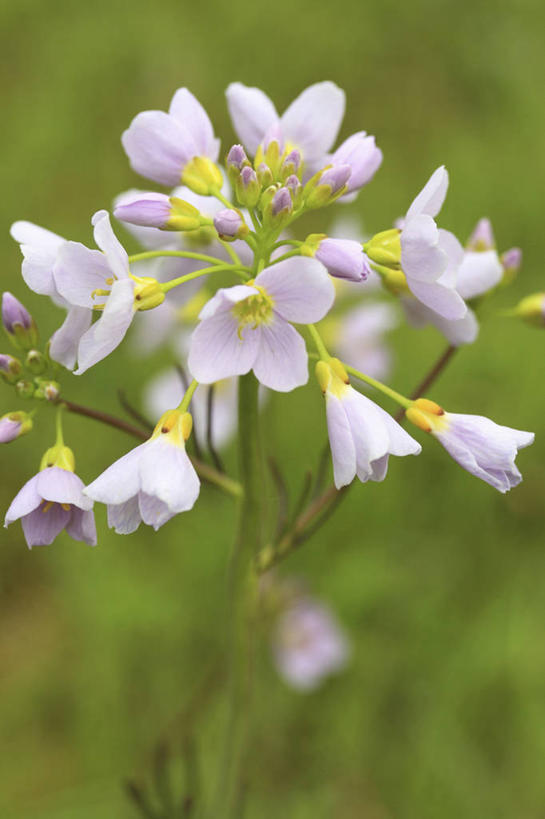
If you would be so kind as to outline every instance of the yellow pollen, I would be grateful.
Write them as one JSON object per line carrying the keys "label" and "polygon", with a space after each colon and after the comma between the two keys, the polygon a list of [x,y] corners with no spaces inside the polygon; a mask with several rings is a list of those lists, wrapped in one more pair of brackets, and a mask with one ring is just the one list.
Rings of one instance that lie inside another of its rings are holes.
{"label": "yellow pollen", "polygon": [[62,506],[62,508],[66,511],[70,511],[71,507],[70,504],[64,503],[60,505]]}
{"label": "yellow pollen", "polygon": [[244,327],[250,324],[254,330],[261,324],[270,324],[273,317],[273,311],[274,301],[266,291],[261,287],[252,283],[248,282],[248,285],[253,287],[259,291],[257,294],[253,294],[233,306],[232,311],[232,315],[238,320],[238,336],[242,340],[241,334]]}

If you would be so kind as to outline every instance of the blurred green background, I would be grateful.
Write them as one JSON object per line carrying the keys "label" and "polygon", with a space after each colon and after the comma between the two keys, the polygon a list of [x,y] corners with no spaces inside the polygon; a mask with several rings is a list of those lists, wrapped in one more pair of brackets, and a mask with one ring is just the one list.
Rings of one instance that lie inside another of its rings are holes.
{"label": "blurred green background", "polygon": [[[296,694],[277,678],[263,644],[258,668],[259,742],[248,814],[251,818],[442,819],[497,817],[536,819],[545,816],[545,607],[543,334],[495,317],[493,310],[476,345],[461,352],[432,393],[451,410],[482,413],[511,426],[537,431],[537,444],[519,457],[525,482],[505,498],[461,470],[430,440],[419,459],[395,459],[385,484],[355,486],[335,518],[281,570],[299,575],[336,611],[354,647],[351,667],[311,695]],[[543,4],[537,0],[432,0],[326,3],[173,2],[3,0],[0,5],[1,151],[3,190],[0,207],[2,285],[23,299],[48,337],[61,317],[21,282],[19,250],[7,235],[11,221],[27,218],[71,238],[91,243],[90,215],[123,189],[144,184],[131,171],[120,146],[119,135],[139,110],[166,107],[175,88],[187,84],[209,111],[225,150],[234,139],[222,92],[234,79],[266,89],[281,111],[308,83],[330,78],[347,90],[348,106],[341,137],[363,127],[376,135],[386,160],[375,180],[349,209],[371,230],[382,229],[401,213],[437,165],[447,164],[452,186],[440,221],[464,238],[481,215],[492,218],[500,248],[523,246],[525,266],[511,291],[497,298],[499,307],[543,286],[543,192],[545,188],[543,77],[545,65]],[[193,510],[155,534],[144,528],[129,539],[110,534],[100,509],[100,545],[94,550],[61,536],[51,548],[27,550],[18,524],[1,533],[0,720],[1,724],[0,815],[8,819],[91,819],[135,816],[123,793],[122,780],[148,768],[150,750],[178,712],[189,709],[205,768],[210,769],[220,721],[212,694],[209,709],[190,705],[210,680],[221,689],[225,569],[236,510],[228,499],[209,489]],[[314,385],[287,396],[275,396],[266,409],[270,443],[294,486],[316,459],[325,438],[322,402]],[[66,396],[120,414],[115,390],[122,385],[135,401],[153,364],[135,362],[125,346],[82,379],[66,378]],[[131,440],[84,419],[69,417],[65,435],[76,450],[79,474],[87,481],[130,447]],[[43,411],[34,434],[2,451],[1,509],[36,468],[42,450],[50,441],[52,419]],[[445,345],[436,332],[399,330],[393,336],[398,353],[392,384],[409,392]],[[6,387],[0,393],[0,412],[16,409]],[[172,730],[178,744],[187,728],[186,718]]]}

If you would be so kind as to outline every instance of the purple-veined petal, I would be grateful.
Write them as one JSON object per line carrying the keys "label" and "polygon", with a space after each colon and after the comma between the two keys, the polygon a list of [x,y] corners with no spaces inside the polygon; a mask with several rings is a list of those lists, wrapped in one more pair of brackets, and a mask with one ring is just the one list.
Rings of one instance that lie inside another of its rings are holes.
{"label": "purple-veined petal", "polygon": [[278,119],[278,115],[273,104],[266,94],[258,88],[246,86],[238,82],[230,84],[226,91],[227,104],[234,129],[243,144],[250,154],[254,155],[268,130]]}
{"label": "purple-veined petal", "polygon": [[256,377],[263,385],[277,391],[288,392],[308,382],[308,357],[304,340],[292,326],[280,316],[275,314],[274,319],[271,324],[261,324],[256,331],[259,335],[259,348],[253,366],[253,370]]}
{"label": "purple-veined petal", "polygon": [[253,365],[259,348],[259,329],[254,329],[248,323],[239,330],[238,320],[228,311],[219,311],[216,315],[203,319],[193,332],[188,359],[188,366],[195,379],[201,383],[212,383],[234,375],[241,375],[249,372]]}
{"label": "purple-veined petal", "polygon": [[115,505],[109,504],[107,508],[108,526],[113,529],[119,534],[131,534],[138,529],[141,521],[141,517],[138,500],[138,493],[123,503]]}
{"label": "purple-veined petal", "polygon": [[134,283],[132,279],[122,279],[114,282],[107,300],[106,305],[98,321],[94,323],[82,337],[78,349],[78,368],[75,372],[78,376],[111,353],[122,341],[131,323],[134,313]]}
{"label": "purple-veined petal", "polygon": [[138,498],[139,510],[142,520],[145,524],[153,527],[156,531],[176,514],[167,505],[157,497],[148,495],[144,492],[140,492]]}
{"label": "purple-veined petal", "polygon": [[44,500],[61,504],[68,504],[76,506],[86,511],[91,509],[93,505],[92,500],[83,494],[84,485],[80,478],[74,473],[59,467],[52,466],[42,470],[38,473],[37,490],[39,494]]}
{"label": "purple-veined petal", "polygon": [[97,541],[96,525],[93,511],[89,510],[85,511],[76,507],[72,507],[70,519],[66,526],[67,534],[75,540],[82,541],[92,546],[96,545]]}
{"label": "purple-veined petal", "polygon": [[50,508],[44,507],[39,507],[29,514],[22,518],[22,528],[29,548],[35,546],[50,545],[65,527],[70,520],[71,512],[64,509],[61,505],[54,503]]}
{"label": "purple-veined petal", "polygon": [[448,188],[449,180],[448,173],[444,166],[440,166],[434,172],[424,187],[414,200],[407,211],[406,218],[409,219],[420,214],[426,214],[434,218],[439,212],[444,202]]}
{"label": "purple-veined petal", "polygon": [[274,301],[274,310],[286,320],[300,323],[313,323],[322,319],[332,306],[335,296],[335,290],[324,266],[314,258],[298,257],[280,262],[264,269],[256,278],[255,284],[264,288]]}
{"label": "purple-veined petal", "polygon": [[92,308],[94,302],[92,296],[94,290],[103,289],[107,286],[106,282],[112,274],[104,254],[97,250],[92,250],[79,243],[70,241],[65,243],[59,251],[53,274],[56,286],[59,293],[68,303],[75,306]]}

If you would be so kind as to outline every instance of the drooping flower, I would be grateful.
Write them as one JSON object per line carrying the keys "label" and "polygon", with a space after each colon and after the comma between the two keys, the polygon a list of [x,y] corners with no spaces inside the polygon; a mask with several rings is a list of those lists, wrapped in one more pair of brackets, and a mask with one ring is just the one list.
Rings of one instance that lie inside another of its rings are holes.
{"label": "drooping flower", "polygon": [[522,475],[514,463],[519,449],[532,445],[534,439],[534,433],[514,429],[499,425],[486,417],[446,412],[436,403],[427,399],[417,399],[406,412],[407,418],[418,427],[432,434],[443,446],[459,465],[503,493],[522,482]]}
{"label": "drooping flower", "polygon": [[[179,88],[173,96],[168,113],[161,111],[146,111],[138,114],[122,136],[122,143],[132,168],[141,175],[164,185],[172,187],[181,183],[188,184],[192,173],[196,171],[205,175],[209,174],[217,187],[221,188],[222,180],[217,178],[219,171],[213,164],[218,160],[220,142],[215,138],[212,125],[204,109],[187,88]],[[196,193],[206,193],[202,189]]]}
{"label": "drooping flower", "polygon": [[317,688],[325,678],[342,670],[347,664],[350,652],[347,639],[332,612],[324,605],[307,597],[296,601],[280,614],[276,623],[273,638],[273,655],[278,672],[288,684],[301,691],[309,691]]}
{"label": "drooping flower", "polygon": [[337,489],[349,484],[357,476],[360,481],[382,481],[387,473],[389,455],[418,455],[422,447],[386,412],[372,401],[351,387],[344,368],[338,359],[330,359],[329,363],[321,360],[316,366],[316,374],[326,401],[326,413],[329,439],[333,461],[334,481]]}
{"label": "drooping flower", "polygon": [[64,528],[73,539],[92,545],[96,545],[96,530],[93,511],[93,501],[82,493],[84,485],[80,478],[74,473],[74,460],[72,452],[68,447],[56,446],[46,452],[42,461],[40,471],[23,486],[9,507],[5,519],[5,527],[17,520],[21,519],[24,534],[29,548],[40,545],[50,545]]}
{"label": "drooping flower", "polygon": [[329,311],[334,299],[334,288],[324,267],[314,259],[296,258],[276,263],[265,269],[250,283],[219,290],[201,311],[199,324],[192,336],[188,365],[194,377],[201,383],[211,383],[231,376],[244,374],[252,370],[259,381],[266,386],[278,391],[289,391],[306,383],[308,379],[308,358],[304,340],[289,322],[308,324],[318,321]]}
{"label": "drooping flower", "polygon": [[84,490],[86,495],[96,501],[107,504],[109,526],[121,534],[129,534],[135,531],[142,521],[157,530],[175,515],[192,508],[199,494],[200,484],[198,477],[185,449],[185,443],[191,432],[192,421],[190,413],[183,413],[178,410],[169,410],[161,417],[150,439],[134,449],[113,464]]}
{"label": "drooping flower", "polygon": [[[89,249],[80,243],[67,242],[60,248],[54,272],[55,283],[59,293],[71,306],[82,308],[87,311],[100,310],[100,318],[80,335],[77,350],[78,368],[75,374],[80,374],[107,356],[120,344],[126,333],[136,311],[150,309],[162,303],[165,295],[154,278],[132,276],[130,272],[127,253],[113,233],[107,211],[98,211],[92,218],[95,240],[102,252]],[[76,337],[80,334],[84,322],[76,322],[73,330]],[[104,302],[96,302],[96,296],[104,298]]]}
{"label": "drooping flower", "polygon": [[236,82],[229,85],[226,92],[228,108],[235,131],[249,153],[255,156],[259,147],[274,138],[279,144],[282,153],[298,150],[307,169],[313,171],[327,164],[325,160],[336,139],[345,110],[345,93],[333,83],[327,81],[314,84],[303,91],[279,118],[274,105],[267,95],[259,89]]}

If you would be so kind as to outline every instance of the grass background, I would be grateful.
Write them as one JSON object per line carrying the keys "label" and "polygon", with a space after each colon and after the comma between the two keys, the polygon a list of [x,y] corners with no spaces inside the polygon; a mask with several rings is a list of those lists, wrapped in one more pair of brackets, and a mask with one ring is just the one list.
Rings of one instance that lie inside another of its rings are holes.
{"label": "grass background", "polygon": [[[491,316],[475,346],[460,353],[432,394],[450,409],[487,414],[501,423],[537,431],[537,444],[520,458],[525,483],[505,498],[456,467],[432,441],[419,459],[397,459],[385,484],[355,487],[336,516],[282,571],[306,577],[314,592],[335,608],[354,646],[351,669],[310,696],[296,695],[275,677],[264,644],[259,665],[259,745],[249,817],[408,819],[539,818],[545,815],[544,503],[543,334]],[[23,299],[39,321],[44,338],[56,327],[59,317],[21,282],[19,250],[7,235],[11,221],[25,217],[69,237],[90,243],[89,217],[120,191],[140,182],[129,169],[119,142],[120,134],[138,110],[166,107],[175,88],[186,84],[206,106],[226,149],[233,139],[222,92],[235,79],[265,88],[282,110],[305,85],[328,77],[347,90],[348,106],[341,137],[363,127],[376,135],[385,155],[384,167],[350,211],[378,231],[400,214],[437,164],[446,163],[453,180],[441,222],[464,238],[482,214],[492,218],[500,247],[523,246],[525,266],[512,290],[497,299],[500,306],[543,287],[543,191],[545,187],[543,5],[537,0],[414,0],[410,3],[312,3],[189,2],[4,0],[0,5],[0,71],[2,92],[0,242],[1,284]],[[177,713],[197,696],[205,677],[219,688],[225,568],[235,513],[231,503],[210,490],[191,513],[169,523],[157,536],[145,528],[129,539],[109,534],[100,510],[100,545],[95,551],[62,537],[49,549],[27,551],[17,525],[1,533],[0,715],[3,751],[0,772],[0,815],[9,819],[87,819],[134,816],[119,783],[147,766],[149,749]],[[272,399],[266,413],[271,444],[294,484],[314,462],[324,439],[323,407],[314,386]],[[124,347],[82,379],[67,378],[67,396],[118,413],[117,387],[135,397],[157,361],[136,363]],[[130,441],[87,420],[69,418],[66,433],[83,479],[90,479],[129,447]],[[51,435],[51,420],[44,410],[33,434],[2,452],[1,507],[6,509],[16,488],[32,474]],[[393,385],[409,391],[444,346],[436,332],[400,330],[394,336],[398,353]],[[221,715],[212,700],[210,708],[190,707],[204,768],[209,773]],[[0,393],[0,411],[15,409],[7,388]]]}

